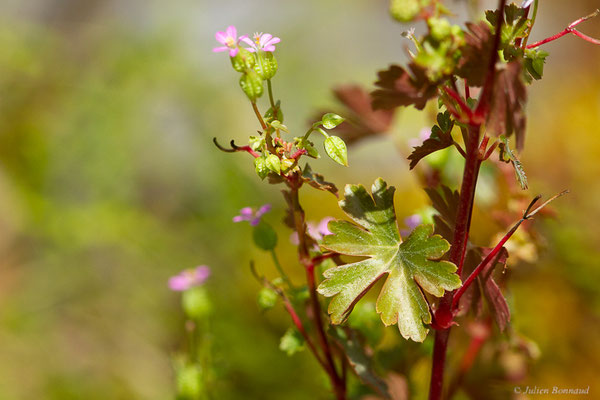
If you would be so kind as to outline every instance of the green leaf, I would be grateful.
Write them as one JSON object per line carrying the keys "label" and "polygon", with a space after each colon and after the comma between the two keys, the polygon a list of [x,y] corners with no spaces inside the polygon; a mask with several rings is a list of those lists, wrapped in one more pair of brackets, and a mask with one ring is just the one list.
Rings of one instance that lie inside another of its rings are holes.
{"label": "green leaf", "polygon": [[299,149],[305,149],[310,157],[315,158],[315,159],[320,157],[318,151],[314,148],[314,144],[310,141],[309,140],[304,138],[305,137],[295,137],[294,139],[296,147]]}
{"label": "green leaf", "polygon": [[269,173],[269,169],[266,164],[266,161],[264,157],[259,157],[254,159],[255,169],[256,172],[261,179],[264,179]]}
{"label": "green leaf", "polygon": [[268,251],[272,250],[276,247],[277,243],[277,235],[274,229],[270,225],[263,221],[260,221],[258,225],[254,226],[253,231],[253,239],[256,246],[263,250]]}
{"label": "green leaf", "polygon": [[265,160],[265,164],[268,169],[277,174],[280,174],[281,170],[281,163],[280,158],[273,154],[268,154]]}
{"label": "green leaf", "polygon": [[[538,80],[542,78],[545,61],[549,54],[549,53],[543,50],[535,49],[529,49],[525,51],[525,60],[524,64],[527,72],[535,79]],[[531,78],[528,79],[531,80]]]}
{"label": "green leaf", "polygon": [[372,357],[368,356],[358,331],[350,328],[334,327],[330,332],[334,338],[344,350],[344,352],[354,373],[358,376],[363,383],[369,385],[385,398],[391,399],[392,398],[388,392],[388,387],[384,380],[375,373],[372,364]]}
{"label": "green leaf", "polygon": [[450,118],[450,114],[447,110],[445,113],[439,113],[437,119],[440,126],[435,125],[432,129],[430,137],[423,142],[421,146],[416,146],[408,158],[410,161],[410,169],[413,169],[421,159],[435,152],[446,148],[452,146],[454,142],[451,133],[454,123]]}
{"label": "green leaf", "polygon": [[315,188],[320,190],[327,191],[333,194],[337,197],[338,188],[333,183],[325,181],[323,175],[313,172],[309,164],[306,164],[302,172],[302,179],[306,182],[311,186]]}
{"label": "green leaf", "polygon": [[327,129],[333,129],[343,122],[344,122],[344,118],[334,113],[328,113],[324,115],[323,116],[321,122],[322,125]]}
{"label": "green leaf", "polygon": [[461,279],[455,274],[456,266],[448,261],[436,261],[449,250],[450,244],[438,235],[433,235],[433,225],[423,225],[416,227],[404,242],[399,237],[393,202],[394,189],[378,178],[372,186],[372,197],[362,185],[346,185],[344,200],[340,200],[340,207],[356,224],[345,221],[334,221],[329,223],[329,228],[334,234],[325,236],[321,247],[345,255],[368,257],[362,260],[333,268],[323,273],[326,278],[317,289],[325,297],[333,297],[328,308],[333,324],[342,324],[354,306],[375,282],[387,274],[386,281],[377,300],[376,309],[385,325],[397,324],[403,337],[422,342],[426,337],[428,330],[425,325],[431,323],[431,315],[423,291],[440,298],[446,290],[453,290],[461,286]]}
{"label": "green leaf", "polygon": [[286,125],[282,124],[279,120],[273,120],[270,124],[273,128],[282,130],[285,132],[289,133],[289,131]]}
{"label": "green leaf", "polygon": [[512,151],[509,146],[507,138],[504,136],[500,136],[501,142],[499,146],[500,150],[500,161],[509,162],[513,165],[515,172],[516,178],[520,185],[522,190],[528,189],[528,183],[526,175],[521,163],[517,157]]}
{"label": "green leaf", "polygon": [[304,350],[304,339],[300,333],[294,328],[289,328],[281,338],[279,347],[281,351],[283,351],[289,356],[301,351]]}
{"label": "green leaf", "polygon": [[260,308],[265,311],[271,309],[276,305],[278,298],[278,294],[272,289],[267,287],[263,287],[258,293],[257,302]]}
{"label": "green leaf", "polygon": [[324,145],[326,152],[330,158],[341,165],[348,166],[347,154],[347,150],[345,142],[340,138],[336,136],[330,136],[325,139]]}
{"label": "green leaf", "polygon": [[240,86],[249,99],[253,102],[258,98],[262,96],[263,92],[263,81],[254,70],[247,70],[247,72],[241,75],[239,82]]}

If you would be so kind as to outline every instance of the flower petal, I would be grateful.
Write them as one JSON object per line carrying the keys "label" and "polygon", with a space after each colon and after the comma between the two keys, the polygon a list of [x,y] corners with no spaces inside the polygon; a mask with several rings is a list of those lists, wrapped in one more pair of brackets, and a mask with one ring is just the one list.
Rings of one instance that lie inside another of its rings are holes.
{"label": "flower petal", "polygon": [[216,31],[215,37],[217,41],[223,44],[226,44],[227,35],[225,32],[219,31],[217,33]]}
{"label": "flower petal", "polygon": [[256,46],[254,42],[247,36],[240,38],[243,42],[249,45],[253,48]]}
{"label": "flower petal", "polygon": [[265,45],[272,37],[272,35],[267,33],[260,35],[259,43],[261,47]]}
{"label": "flower petal", "polygon": [[267,46],[276,44],[280,42],[281,40],[281,39],[277,37],[274,37],[272,38],[266,42],[265,42],[264,46]]}
{"label": "flower petal", "polygon": [[188,279],[184,276],[180,275],[176,275],[176,276],[171,277],[168,282],[168,285],[171,290],[176,291],[184,291],[190,288],[190,283]]}
{"label": "flower petal", "polygon": [[237,39],[237,28],[236,30],[235,26],[229,26],[226,30],[227,35],[235,40]]}
{"label": "flower petal", "polygon": [[275,46],[271,45],[270,46],[264,47],[263,50],[268,52],[272,52],[276,50]]}
{"label": "flower petal", "polygon": [[259,208],[256,214],[257,217],[259,217],[263,215],[271,210],[271,205],[269,204],[265,204]]}
{"label": "flower petal", "polygon": [[221,46],[223,47],[217,47],[213,48],[212,52],[222,52],[230,49],[226,46]]}
{"label": "flower petal", "polygon": [[235,57],[237,54],[239,50],[239,49],[240,48],[236,47],[232,49],[230,49],[229,53],[230,57]]}

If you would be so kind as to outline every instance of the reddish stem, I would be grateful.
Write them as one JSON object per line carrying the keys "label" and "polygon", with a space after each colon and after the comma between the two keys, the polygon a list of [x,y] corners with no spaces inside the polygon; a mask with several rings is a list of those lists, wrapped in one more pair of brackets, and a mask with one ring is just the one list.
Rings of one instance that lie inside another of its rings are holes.
{"label": "reddish stem", "polygon": [[445,86],[444,88],[445,92],[457,102],[462,111],[466,114],[470,121],[473,114],[472,110],[471,109],[456,91],[449,87]]}
{"label": "reddish stem", "polygon": [[267,126],[262,117],[262,116],[259,111],[255,102],[252,102],[252,107],[256,115],[256,116],[260,123],[263,130],[267,130]]}
{"label": "reddish stem", "polygon": [[523,218],[518,221],[485,258],[481,262],[469,276],[465,281],[461,287],[457,290],[453,298],[452,307],[453,310],[457,310],[460,299],[464,293],[481,272],[497,255],[505,244],[516,231],[521,224],[527,219]]}
{"label": "reddish stem", "polygon": [[600,45],[600,40],[593,38],[582,33],[574,28],[581,23],[598,15],[600,10],[596,10],[595,12],[587,16],[578,19],[573,22],[567,27],[562,31],[556,34],[532,44],[526,46],[527,49],[538,47],[544,44],[558,39],[570,33],[571,33],[593,44]]}
{"label": "reddish stem", "polygon": [[324,370],[327,370],[328,368],[325,362],[321,357],[310,337],[307,333],[303,325],[301,320],[292,305],[287,296],[283,296],[283,300],[284,306],[286,310],[290,315],[294,324],[303,337],[305,341],[309,347],[314,356]]}
{"label": "reddish stem", "polygon": [[345,384],[338,374],[336,368],[333,358],[331,348],[323,325],[321,308],[316,289],[316,282],[314,272],[315,264],[311,258],[308,249],[306,234],[305,214],[299,202],[299,179],[290,184],[291,200],[290,206],[293,212],[294,220],[299,241],[298,250],[299,259],[305,267],[308,289],[309,289],[310,299],[315,326],[320,345],[325,356],[327,366],[326,371],[328,374],[336,396],[338,400],[346,400]]}

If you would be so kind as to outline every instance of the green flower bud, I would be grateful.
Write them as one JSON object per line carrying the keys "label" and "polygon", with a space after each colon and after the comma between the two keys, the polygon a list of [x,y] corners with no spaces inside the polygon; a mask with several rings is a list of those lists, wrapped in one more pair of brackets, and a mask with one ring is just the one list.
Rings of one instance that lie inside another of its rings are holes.
{"label": "green flower bud", "polygon": [[256,62],[254,54],[245,49],[240,47],[238,52],[235,57],[230,57],[231,62],[234,69],[239,72],[243,72],[251,68]]}
{"label": "green flower bud", "polygon": [[268,251],[272,250],[276,247],[278,238],[276,232],[268,223],[261,221],[253,228],[253,239],[256,246],[263,250]]}
{"label": "green flower bud", "polygon": [[257,157],[259,158],[255,158],[254,162],[255,166],[255,170],[258,176],[262,179],[263,179],[268,175],[269,171],[268,166],[267,168],[266,162],[264,157]]}
{"label": "green flower bud", "polygon": [[257,61],[254,68],[260,77],[265,80],[271,79],[275,75],[277,71],[278,65],[277,61],[272,52],[259,51],[257,55]]}
{"label": "green flower bud", "polygon": [[182,303],[183,309],[187,317],[194,320],[200,319],[210,314],[212,310],[211,302],[204,288],[202,287],[194,287],[183,292],[182,297]]}
{"label": "green flower bud", "polygon": [[274,307],[277,302],[278,296],[276,292],[270,288],[264,287],[259,291],[257,299],[258,304],[261,309],[265,311],[270,309]]}
{"label": "green flower bud", "polygon": [[239,84],[242,89],[249,99],[253,102],[258,98],[262,96],[263,92],[263,81],[253,69],[249,69],[240,78]]}

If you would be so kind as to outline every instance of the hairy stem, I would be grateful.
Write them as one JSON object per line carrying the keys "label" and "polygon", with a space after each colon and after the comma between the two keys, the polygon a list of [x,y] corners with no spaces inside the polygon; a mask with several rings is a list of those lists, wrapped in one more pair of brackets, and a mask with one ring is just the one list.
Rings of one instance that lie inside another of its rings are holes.
{"label": "hairy stem", "polygon": [[263,130],[267,130],[267,126],[262,117],[255,102],[252,102],[251,104],[256,116],[260,123]]}
{"label": "hairy stem", "polygon": [[316,283],[314,270],[316,265],[311,258],[308,249],[305,216],[304,211],[300,205],[298,192],[300,187],[296,184],[292,184],[290,187],[291,196],[290,200],[294,218],[294,221],[299,240],[298,251],[300,261],[305,267],[307,281],[310,297],[310,303],[313,315],[313,319],[319,342],[326,359],[327,367],[326,371],[328,374],[337,399],[342,400],[346,399],[346,391],[345,384],[338,374],[333,357],[331,347],[323,325],[321,308],[316,289]]}
{"label": "hairy stem", "polygon": [[[475,192],[479,169],[481,162],[479,158],[479,144],[480,126],[469,126],[466,147],[466,160],[464,168],[462,185],[460,190],[459,207],[457,213],[457,220],[454,232],[453,243],[450,251],[449,260],[458,266],[459,276],[462,268],[469,232]],[[440,400],[442,397],[446,354],[452,316],[451,308],[453,293],[449,291],[441,300],[435,316],[436,322],[440,326],[435,335],[429,400]]]}

